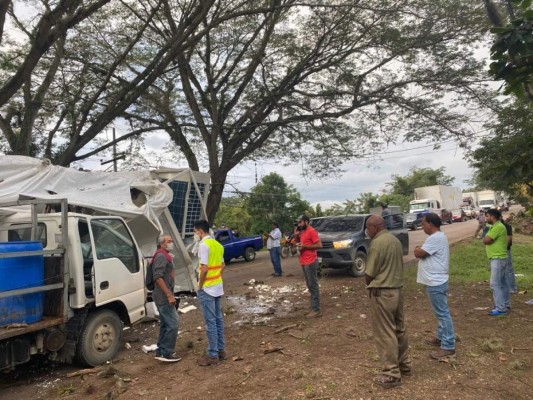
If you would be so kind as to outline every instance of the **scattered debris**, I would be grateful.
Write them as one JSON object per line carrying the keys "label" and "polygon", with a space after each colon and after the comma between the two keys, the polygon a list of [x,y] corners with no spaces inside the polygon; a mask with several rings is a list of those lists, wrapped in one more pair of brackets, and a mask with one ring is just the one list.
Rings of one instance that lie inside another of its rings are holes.
{"label": "scattered debris", "polygon": [[277,334],[286,331],[292,328],[297,327],[297,324],[293,324],[289,325],[282,327],[278,329],[273,333]]}
{"label": "scattered debris", "polygon": [[125,344],[125,348],[128,350],[132,349],[131,348],[131,344],[127,342]]}
{"label": "scattered debris", "polygon": [[365,314],[360,314],[359,318],[360,317],[362,319],[366,319],[367,317],[367,315]]}
{"label": "scattered debris", "polygon": [[156,351],[158,347],[157,344],[153,344],[151,345],[143,345],[142,347],[142,351],[147,354],[147,353]]}
{"label": "scattered debris", "polygon": [[178,309],[178,312],[182,314],[185,314],[189,312],[197,309],[198,308],[193,305],[188,305],[188,306]]}
{"label": "scattered debris", "polygon": [[263,350],[264,354],[267,354],[277,352],[281,352],[283,349],[283,347],[279,346],[270,346],[267,348]]}
{"label": "scattered debris", "polygon": [[103,371],[105,369],[101,367],[95,367],[97,368],[93,368],[80,370],[66,374],[65,376],[66,378],[70,378],[80,376],[91,374],[95,374]]}
{"label": "scattered debris", "polygon": [[241,361],[244,359],[240,356],[233,356],[232,359],[232,361]]}

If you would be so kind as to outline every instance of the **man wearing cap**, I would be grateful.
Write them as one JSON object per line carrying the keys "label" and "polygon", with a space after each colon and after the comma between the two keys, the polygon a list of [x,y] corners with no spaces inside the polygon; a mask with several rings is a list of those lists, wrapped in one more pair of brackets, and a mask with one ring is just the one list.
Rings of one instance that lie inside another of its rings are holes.
{"label": "man wearing cap", "polygon": [[314,318],[322,316],[320,308],[320,302],[318,278],[318,272],[319,264],[316,250],[323,247],[317,231],[309,224],[310,221],[308,216],[304,214],[299,217],[298,222],[298,230],[300,231],[299,240],[297,247],[300,253],[299,261],[303,271],[307,287],[310,293],[311,299],[311,312],[306,315],[306,318]]}

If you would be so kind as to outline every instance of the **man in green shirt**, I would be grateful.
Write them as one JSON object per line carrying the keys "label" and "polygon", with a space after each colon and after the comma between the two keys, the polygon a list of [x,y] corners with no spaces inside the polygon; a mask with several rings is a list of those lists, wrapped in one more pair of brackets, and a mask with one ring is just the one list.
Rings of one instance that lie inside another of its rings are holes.
{"label": "man in green shirt", "polygon": [[366,224],[366,231],[371,240],[365,275],[366,282],[369,292],[373,331],[377,349],[382,365],[382,373],[374,378],[374,383],[386,388],[401,385],[401,375],[407,376],[411,374],[411,363],[408,352],[408,340],[404,324],[403,303],[403,284],[404,278],[402,250],[401,242],[385,229],[385,222],[382,217],[374,215],[368,218]]}
{"label": "man in green shirt", "polygon": [[510,309],[510,291],[507,279],[508,257],[507,250],[507,231],[501,220],[501,212],[495,209],[489,209],[486,214],[487,222],[492,225],[490,229],[482,240],[486,247],[486,253],[489,260],[491,268],[490,285],[493,292],[493,296],[495,305],[494,309],[488,313],[491,316],[505,316]]}

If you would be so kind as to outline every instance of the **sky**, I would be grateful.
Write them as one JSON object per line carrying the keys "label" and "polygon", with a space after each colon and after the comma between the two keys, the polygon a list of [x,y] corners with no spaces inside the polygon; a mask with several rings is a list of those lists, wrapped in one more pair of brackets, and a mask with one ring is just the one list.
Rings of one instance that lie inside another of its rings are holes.
{"label": "sky", "polygon": [[[457,145],[452,139],[442,143],[440,148],[434,150],[433,145],[426,142],[420,142],[392,145],[384,149],[379,159],[373,161],[363,160],[346,163],[341,167],[347,171],[338,176],[333,176],[327,179],[309,178],[302,178],[302,165],[295,165],[287,166],[275,161],[247,162],[240,165],[229,173],[225,190],[225,196],[232,196],[236,190],[240,192],[249,192],[256,183],[256,174],[258,180],[272,172],[276,172],[283,177],[288,184],[293,185],[303,198],[314,206],[320,204],[323,209],[330,208],[334,203],[341,204],[347,200],[356,200],[362,192],[370,192],[378,194],[383,193],[394,174],[402,176],[407,175],[412,167],[437,169],[445,166],[445,173],[455,178],[454,185],[464,189],[470,185],[464,181],[471,179],[473,172],[465,159],[464,150]],[[147,154],[160,151],[168,142],[168,136],[164,133],[158,133],[150,136],[145,142]],[[93,157],[82,163],[84,168],[95,169],[110,169],[112,164],[100,165],[100,160],[111,158],[110,157]],[[174,158],[167,158],[161,165],[167,167],[188,167],[178,156]],[[117,136],[119,136],[120,127],[117,127]]]}

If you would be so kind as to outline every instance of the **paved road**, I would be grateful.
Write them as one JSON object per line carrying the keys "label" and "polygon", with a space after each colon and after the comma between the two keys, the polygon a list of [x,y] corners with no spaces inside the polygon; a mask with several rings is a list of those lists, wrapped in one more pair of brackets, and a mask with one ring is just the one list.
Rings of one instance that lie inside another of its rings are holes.
{"label": "paved road", "polygon": [[[241,286],[253,278],[257,280],[266,281],[280,278],[274,278],[270,276],[273,271],[268,252],[262,251],[257,253],[256,259],[250,263],[243,260],[232,261],[227,267],[224,273],[224,280],[227,290],[230,291],[238,286]],[[477,221],[473,220],[459,223],[454,223],[450,225],[446,224],[442,226],[442,230],[446,233],[450,244],[458,242],[473,235],[477,226]],[[420,245],[425,241],[426,235],[422,229],[415,231],[409,231],[409,241],[410,245],[409,254],[404,257],[404,262],[409,262],[414,260],[413,252],[416,245]],[[294,256],[287,259],[282,259],[282,267],[285,275],[294,275],[300,277],[301,273],[298,261],[298,257]],[[348,276],[344,270],[327,270],[328,276],[337,277]]]}

